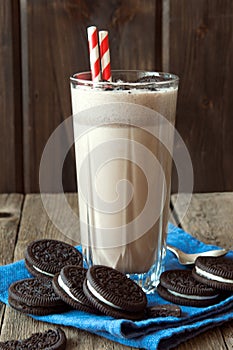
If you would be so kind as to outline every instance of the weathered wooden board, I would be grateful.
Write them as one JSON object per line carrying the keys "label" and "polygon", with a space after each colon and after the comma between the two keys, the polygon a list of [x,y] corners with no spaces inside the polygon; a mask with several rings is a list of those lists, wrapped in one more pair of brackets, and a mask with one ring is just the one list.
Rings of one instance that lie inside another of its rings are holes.
{"label": "weathered wooden board", "polygon": [[4,265],[13,261],[14,255],[16,240],[17,242],[18,229],[20,222],[24,196],[19,194],[2,194],[0,197],[0,265]]}
{"label": "weathered wooden board", "polygon": [[[232,193],[226,193],[196,194],[193,195],[189,208],[186,215],[181,222],[182,227],[196,237],[204,242],[221,246],[233,249],[233,208],[233,198]],[[180,205],[176,209],[176,216],[179,217],[180,213],[183,212],[183,208],[187,205],[187,197],[185,194],[181,195],[181,201],[179,201]],[[172,198],[172,202],[175,203],[177,197],[173,194]]]}
{"label": "weathered wooden board", "polygon": [[[185,142],[192,159],[195,177],[194,192],[204,192],[231,191],[233,186],[232,169],[233,127],[233,118],[231,118],[233,105],[231,90],[233,75],[232,65],[233,57],[233,2],[229,0],[222,1],[218,0],[164,0],[164,65],[163,69],[171,71],[180,76],[180,84],[177,113],[177,128]],[[175,142],[175,151],[180,152],[180,144]],[[173,191],[175,192],[175,183],[173,183]]]}
{"label": "weathered wooden board", "polygon": [[[0,265],[8,264],[12,262],[14,257],[15,244],[16,244],[18,232],[18,228],[20,223],[22,206],[23,206],[23,195],[17,194],[5,194],[0,196]],[[4,316],[5,306],[0,302],[0,324],[2,324],[2,320]]]}
{"label": "weathered wooden board", "polygon": [[22,132],[21,123],[22,125],[21,106],[21,76],[20,53],[19,17],[19,12],[18,1],[0,0],[0,65],[1,69],[0,78],[0,161],[0,192],[23,192],[23,183]]}
{"label": "weathered wooden board", "polygon": [[[69,86],[69,76],[76,71],[89,69],[86,26],[96,24],[99,28],[108,29],[110,34],[112,68],[158,70],[172,71],[180,76],[180,84],[176,126],[186,144],[192,159],[195,177],[194,192],[220,191],[233,190],[232,169],[233,129],[231,88],[233,77],[231,63],[233,59],[233,2],[229,0],[105,0],[36,0],[1,0],[0,5],[0,64],[2,71],[0,78],[0,107],[1,111],[0,126],[0,192],[39,192],[39,168],[41,156],[45,145],[51,134],[59,124],[71,115],[71,108]],[[66,191],[74,191],[76,187],[74,152],[72,147],[64,162],[63,183]],[[58,141],[55,146],[54,162],[59,162],[63,149],[72,137],[72,126],[65,131],[64,143]],[[54,183],[53,161],[50,169],[47,181],[50,192],[55,191]],[[174,168],[172,187],[174,193],[177,187],[176,173]],[[175,141],[175,153],[180,151],[180,144]]]}

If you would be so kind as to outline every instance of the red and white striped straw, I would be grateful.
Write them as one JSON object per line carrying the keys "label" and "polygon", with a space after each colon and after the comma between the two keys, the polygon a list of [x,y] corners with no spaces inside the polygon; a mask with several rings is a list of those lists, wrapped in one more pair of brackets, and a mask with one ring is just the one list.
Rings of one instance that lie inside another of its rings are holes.
{"label": "red and white striped straw", "polygon": [[98,37],[97,28],[94,26],[92,26],[87,28],[88,40],[89,45],[90,65],[92,77],[92,81],[95,82],[99,82],[101,79],[101,74],[100,61],[99,52]]}
{"label": "red and white striped straw", "polygon": [[106,31],[101,31],[100,30],[99,35],[100,55],[101,61],[102,79],[107,81],[111,81],[112,79],[111,74],[110,55],[109,45],[108,32]]}

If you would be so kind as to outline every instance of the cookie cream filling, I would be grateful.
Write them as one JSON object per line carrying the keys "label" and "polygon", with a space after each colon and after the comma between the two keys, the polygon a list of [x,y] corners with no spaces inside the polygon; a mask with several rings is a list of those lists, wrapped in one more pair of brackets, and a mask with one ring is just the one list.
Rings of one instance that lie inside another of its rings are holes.
{"label": "cookie cream filling", "polygon": [[217,294],[213,296],[201,296],[193,295],[189,295],[178,293],[174,291],[168,289],[169,293],[170,293],[176,296],[189,299],[196,300],[207,300],[216,298],[219,295]]}
{"label": "cookie cream filling", "polygon": [[122,309],[120,307],[115,305],[107,300],[102,296],[93,288],[88,280],[87,281],[87,286],[90,292],[99,300],[105,304],[106,304],[111,307],[118,309]]}
{"label": "cookie cream filling", "polygon": [[67,293],[65,294],[68,294],[73,300],[83,304],[82,301],[81,301],[74,296],[71,292],[70,290],[65,284],[62,280],[61,276],[59,274],[58,279],[58,283],[61,288]]}
{"label": "cookie cream filling", "polygon": [[33,265],[32,265],[35,270],[45,275],[52,277],[54,277],[54,274],[51,274],[42,270],[37,267]]}
{"label": "cookie cream filling", "polygon": [[214,280],[220,282],[229,283],[233,283],[233,280],[224,278],[216,275],[214,275],[208,272],[202,270],[196,266],[195,269],[196,273],[201,276],[211,280]]}

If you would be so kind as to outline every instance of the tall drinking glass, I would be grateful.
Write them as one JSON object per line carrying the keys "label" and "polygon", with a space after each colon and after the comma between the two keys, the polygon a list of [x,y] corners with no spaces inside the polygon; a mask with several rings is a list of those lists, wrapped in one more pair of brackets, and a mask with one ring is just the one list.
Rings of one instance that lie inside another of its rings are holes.
{"label": "tall drinking glass", "polygon": [[166,250],[166,234],[169,208],[171,169],[175,118],[178,84],[178,77],[169,73],[163,73],[139,71],[112,71],[112,82],[104,82],[92,83],[90,72],[76,73],[71,78],[71,91],[78,189],[81,241],[84,259],[88,266],[95,264],[111,266],[119,270],[135,280],[147,292],[153,291],[158,283],[159,277],[163,269]]}

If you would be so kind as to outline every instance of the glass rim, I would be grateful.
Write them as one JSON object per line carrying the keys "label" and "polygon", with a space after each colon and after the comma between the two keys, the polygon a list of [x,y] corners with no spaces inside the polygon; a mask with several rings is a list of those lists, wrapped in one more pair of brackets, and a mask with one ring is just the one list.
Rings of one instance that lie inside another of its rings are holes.
{"label": "glass rim", "polygon": [[144,87],[153,85],[154,86],[160,86],[160,87],[167,84],[175,84],[179,82],[179,77],[176,75],[172,73],[162,72],[157,71],[137,70],[112,70],[112,73],[133,74],[139,73],[141,74],[145,74],[142,76],[157,76],[168,77],[162,81],[152,81],[132,82],[118,81],[120,82],[114,81],[116,82],[108,81],[102,81],[94,82],[90,79],[79,78],[78,76],[84,76],[89,74],[91,77],[91,71],[84,71],[75,73],[70,77],[70,81],[73,83],[82,85],[97,86],[99,87],[108,85],[115,86],[133,86],[137,87],[142,86]]}

